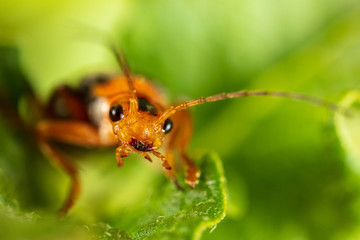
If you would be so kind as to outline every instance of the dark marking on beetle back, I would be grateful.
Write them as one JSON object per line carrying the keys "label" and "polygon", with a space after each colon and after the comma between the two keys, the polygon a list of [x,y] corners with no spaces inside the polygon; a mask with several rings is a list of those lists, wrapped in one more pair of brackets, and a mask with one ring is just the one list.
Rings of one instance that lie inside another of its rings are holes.
{"label": "dark marking on beetle back", "polygon": [[111,79],[111,76],[110,75],[102,74],[96,74],[98,75],[93,75],[83,78],[80,84],[77,89],[78,92],[81,93],[84,100],[84,101],[88,103],[94,100],[94,96],[92,94],[92,90],[96,85],[103,84],[107,82]]}
{"label": "dark marking on beetle back", "polygon": [[153,105],[145,98],[138,97],[140,98],[138,98],[139,106],[139,110],[145,112],[149,112],[151,115],[156,116],[157,116],[157,108]]}

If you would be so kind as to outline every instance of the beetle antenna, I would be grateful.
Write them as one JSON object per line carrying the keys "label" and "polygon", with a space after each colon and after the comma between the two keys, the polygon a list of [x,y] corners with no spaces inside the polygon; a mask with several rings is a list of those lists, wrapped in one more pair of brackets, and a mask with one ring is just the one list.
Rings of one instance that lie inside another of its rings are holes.
{"label": "beetle antenna", "polygon": [[222,100],[226,99],[237,98],[252,96],[270,96],[275,97],[288,98],[301,101],[310,103],[316,105],[325,107],[331,111],[339,113],[348,116],[352,115],[350,110],[332,102],[319,98],[300,93],[288,92],[269,91],[261,90],[244,90],[235,92],[219,94],[207,97],[203,97],[196,99],[184,102],[178,105],[169,107],[160,117],[158,120],[159,124],[163,122],[172,115],[179,111],[183,110],[190,107],[208,102],[213,102]]}
{"label": "beetle antenna", "polygon": [[135,90],[133,82],[133,77],[130,70],[129,66],[124,55],[120,50],[115,43],[115,39],[110,34],[103,30],[80,22],[74,22],[81,27],[81,31],[76,34],[81,37],[82,41],[87,40],[85,41],[100,43],[109,49],[110,49],[127,79],[129,90],[134,98],[136,98],[135,94]]}
{"label": "beetle antenna", "polygon": [[129,114],[131,115],[138,111],[138,100],[135,93],[136,93],[133,82],[133,77],[131,73],[130,69],[125,57],[122,53],[114,44],[110,44],[110,48],[115,56],[127,80],[128,85],[130,94],[130,100],[129,98],[130,104],[130,112]]}
{"label": "beetle antenna", "polygon": [[133,77],[130,70],[129,66],[123,53],[113,44],[111,44],[110,48],[115,56],[117,61],[121,68],[127,80],[130,92],[135,92],[135,90],[133,82]]}

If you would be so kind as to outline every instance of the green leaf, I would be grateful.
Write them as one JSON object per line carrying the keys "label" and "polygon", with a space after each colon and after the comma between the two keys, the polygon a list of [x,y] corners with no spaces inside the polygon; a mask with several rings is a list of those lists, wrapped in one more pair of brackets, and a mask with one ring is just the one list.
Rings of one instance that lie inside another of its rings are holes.
{"label": "green leaf", "polygon": [[224,218],[226,205],[225,180],[222,167],[220,160],[216,154],[207,154],[201,160],[200,168],[202,172],[202,176],[200,179],[200,184],[194,189],[182,191],[175,190],[171,183],[159,189],[162,194],[149,201],[147,205],[142,208],[143,216],[135,220],[137,224],[135,228],[130,232],[134,239],[190,239],[199,239],[205,228],[210,227],[212,228]]}
{"label": "green leaf", "polygon": [[[183,191],[177,190],[169,180],[157,187],[157,195],[155,195],[145,204],[139,207],[136,212],[132,212],[118,217],[113,223],[96,223],[89,227],[84,228],[81,223],[74,224],[70,218],[61,221],[57,220],[52,217],[36,216],[32,213],[22,212],[2,202],[0,214],[0,222],[7,222],[10,217],[12,224],[7,224],[7,231],[5,236],[8,240],[10,236],[15,239],[22,236],[41,237],[52,236],[48,230],[52,230],[60,224],[59,228],[63,229],[63,231],[56,231],[54,236],[64,236],[68,237],[74,234],[80,234],[86,236],[86,238],[106,239],[199,239],[206,228],[213,228],[224,218],[226,209],[226,201],[225,180],[222,167],[220,160],[216,154],[210,153],[201,158],[199,166],[202,172],[199,185],[192,189],[187,188]],[[90,231],[84,233],[85,228]]]}
{"label": "green leaf", "polygon": [[[177,190],[169,180],[157,186],[153,186],[156,190],[151,198],[144,204],[136,208],[135,211],[122,211],[121,216],[109,221],[111,227],[107,224],[100,223],[93,226],[99,237],[104,236],[99,239],[114,239],[110,236],[116,235],[129,236],[133,239],[200,239],[203,231],[207,228],[213,228],[224,218],[226,209],[226,203],[225,180],[221,162],[218,156],[212,152],[203,156],[198,163],[202,174],[198,185],[193,189],[186,187],[184,191]],[[125,230],[126,234],[119,232],[119,229]]]}
{"label": "green leaf", "polygon": [[350,166],[354,171],[360,174],[360,112],[360,91],[350,91],[344,98],[341,103],[341,105],[347,108],[351,109],[350,116],[345,116],[341,114],[336,114],[336,125],[337,131],[343,146],[346,151],[347,151],[348,155],[347,159]]}

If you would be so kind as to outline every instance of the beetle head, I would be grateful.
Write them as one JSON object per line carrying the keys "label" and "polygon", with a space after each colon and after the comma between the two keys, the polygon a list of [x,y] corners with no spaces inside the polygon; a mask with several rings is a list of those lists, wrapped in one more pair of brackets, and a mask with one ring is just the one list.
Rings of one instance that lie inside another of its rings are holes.
{"label": "beetle head", "polygon": [[126,98],[122,99],[119,99],[112,103],[109,112],[109,117],[113,126],[113,132],[117,137],[121,145],[130,147],[133,150],[144,152],[152,151],[161,147],[166,133],[170,132],[172,127],[172,123],[170,119],[167,119],[163,122],[159,123],[159,117],[154,106],[146,100],[139,98]]}

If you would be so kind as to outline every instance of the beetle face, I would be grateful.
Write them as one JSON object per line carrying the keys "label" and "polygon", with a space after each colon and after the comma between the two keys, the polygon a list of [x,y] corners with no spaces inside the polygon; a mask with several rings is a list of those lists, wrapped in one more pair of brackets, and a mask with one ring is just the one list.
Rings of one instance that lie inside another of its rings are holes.
{"label": "beetle face", "polygon": [[168,119],[162,124],[157,123],[158,118],[157,109],[147,101],[141,100],[137,102],[139,104],[136,110],[131,109],[131,103],[113,103],[109,111],[109,117],[113,126],[113,131],[121,143],[123,145],[131,147],[134,150],[144,152],[152,151],[160,148],[164,140],[165,134],[169,132],[172,128],[172,123],[170,119]]}

